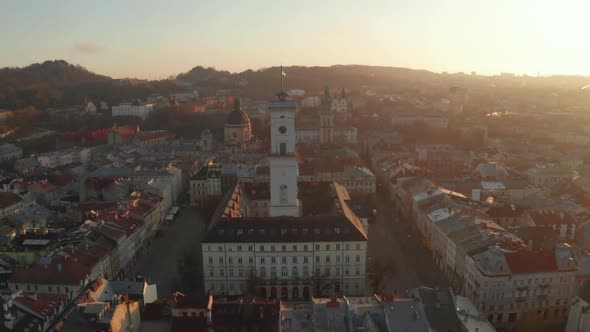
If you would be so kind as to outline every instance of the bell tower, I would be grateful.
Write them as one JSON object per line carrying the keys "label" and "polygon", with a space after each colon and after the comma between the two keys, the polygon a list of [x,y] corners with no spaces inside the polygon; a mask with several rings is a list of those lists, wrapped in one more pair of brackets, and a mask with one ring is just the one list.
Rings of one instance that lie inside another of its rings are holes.
{"label": "bell tower", "polygon": [[278,100],[268,102],[268,108],[271,119],[271,149],[269,157],[270,171],[270,182],[271,196],[270,209],[269,213],[271,217],[278,216],[300,216],[300,205],[298,199],[298,192],[297,181],[299,173],[298,169],[297,158],[295,151],[295,122],[296,102],[291,100],[287,100],[287,93],[281,92],[278,96]]}

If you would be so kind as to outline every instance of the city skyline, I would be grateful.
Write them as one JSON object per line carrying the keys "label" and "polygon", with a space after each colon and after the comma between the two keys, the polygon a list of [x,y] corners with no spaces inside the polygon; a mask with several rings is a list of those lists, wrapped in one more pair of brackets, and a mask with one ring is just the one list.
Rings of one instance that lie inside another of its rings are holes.
{"label": "city skyline", "polygon": [[0,67],[22,67],[47,60],[60,59],[83,66],[94,72],[117,78],[130,77],[159,79],[185,72],[198,65],[236,72],[279,65],[324,66],[339,64],[352,64],[403,67],[441,72],[475,72],[487,75],[509,72],[518,74],[541,75],[563,74],[590,75],[590,67],[584,65],[590,55],[590,46],[581,42],[586,34],[584,17],[590,5],[580,1],[571,1],[568,6],[560,6],[548,1],[503,1],[487,4],[460,1],[444,4],[424,0],[409,4],[393,1],[374,1],[362,6],[349,2],[323,2],[319,5],[306,1],[288,4],[259,1],[244,3],[221,2],[211,3],[180,1],[164,4],[153,2],[103,3],[98,9],[83,3],[64,1],[48,4],[34,4],[13,1],[6,4],[7,10],[0,12],[0,42],[6,46],[0,57]]}

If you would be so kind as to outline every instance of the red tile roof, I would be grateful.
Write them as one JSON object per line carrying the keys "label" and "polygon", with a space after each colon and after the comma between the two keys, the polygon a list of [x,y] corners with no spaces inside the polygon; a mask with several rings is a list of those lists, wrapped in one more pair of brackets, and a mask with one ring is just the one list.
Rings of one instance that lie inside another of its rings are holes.
{"label": "red tile roof", "polygon": [[73,259],[56,256],[46,268],[41,265],[37,265],[30,267],[16,267],[9,281],[13,283],[47,284],[78,285],[90,272],[90,268]]}
{"label": "red tile roof", "polygon": [[518,251],[520,252],[509,253],[505,253],[506,260],[510,269],[513,274],[533,273],[550,272],[557,271],[558,268],[554,253],[543,251],[536,252],[526,251]]}
{"label": "red tile roof", "polygon": [[50,317],[54,315],[60,303],[67,301],[66,297],[54,295],[34,294],[28,294],[24,293],[23,296],[19,296],[14,299],[15,301],[40,315]]}

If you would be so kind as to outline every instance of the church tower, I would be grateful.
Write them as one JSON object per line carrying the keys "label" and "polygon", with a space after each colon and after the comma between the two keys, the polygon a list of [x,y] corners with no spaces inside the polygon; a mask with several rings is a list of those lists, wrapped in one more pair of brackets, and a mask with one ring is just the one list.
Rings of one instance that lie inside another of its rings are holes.
{"label": "church tower", "polygon": [[271,149],[269,158],[270,170],[270,182],[271,196],[270,209],[269,213],[271,217],[280,216],[300,216],[300,208],[298,198],[298,192],[297,181],[299,173],[295,148],[296,137],[295,136],[295,120],[296,102],[288,99],[286,93],[282,92],[278,96],[278,100],[268,102],[268,108],[271,119]]}
{"label": "church tower", "polygon": [[324,97],[322,103],[322,107],[320,111],[320,144],[332,144],[334,135],[334,115],[331,108],[332,100],[329,91],[328,87],[325,88]]}

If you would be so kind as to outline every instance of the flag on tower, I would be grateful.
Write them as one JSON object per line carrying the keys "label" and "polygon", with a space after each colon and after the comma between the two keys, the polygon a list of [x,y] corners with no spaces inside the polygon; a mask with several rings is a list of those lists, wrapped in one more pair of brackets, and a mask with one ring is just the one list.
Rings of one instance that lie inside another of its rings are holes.
{"label": "flag on tower", "polygon": [[284,78],[285,77],[287,76],[286,71],[284,71],[281,67],[281,74]]}

